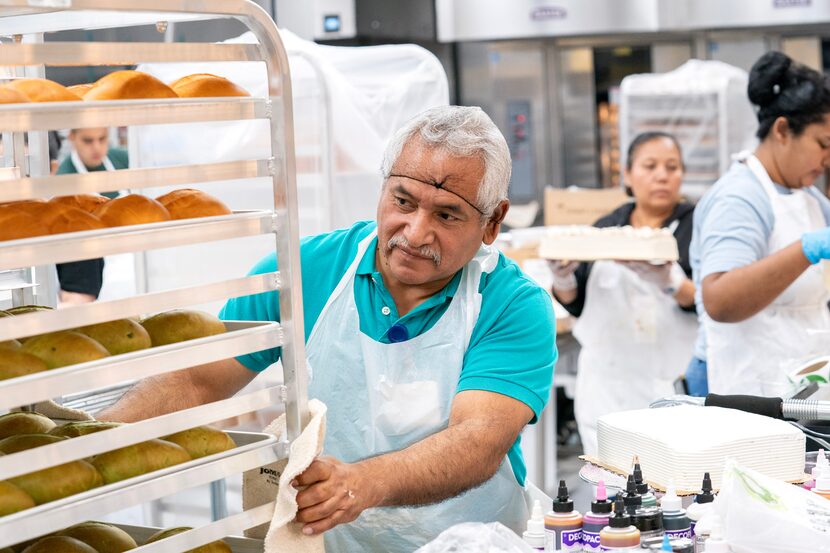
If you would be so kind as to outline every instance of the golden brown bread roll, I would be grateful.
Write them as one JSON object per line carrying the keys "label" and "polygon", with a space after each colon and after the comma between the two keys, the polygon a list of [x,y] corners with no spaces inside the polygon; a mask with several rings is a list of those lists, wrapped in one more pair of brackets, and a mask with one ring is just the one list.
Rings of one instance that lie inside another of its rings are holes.
{"label": "golden brown bread roll", "polygon": [[170,86],[179,97],[228,97],[251,96],[246,90],[227,79],[223,77],[205,73],[200,73],[183,77],[173,82]]}
{"label": "golden brown bread roll", "polygon": [[27,96],[15,89],[5,86],[0,86],[0,104],[22,103],[26,103],[30,101]]}
{"label": "golden brown bread roll", "polygon": [[100,205],[109,201],[109,198],[96,194],[77,194],[79,195],[60,196],[54,197],[48,202],[51,204],[58,204],[81,209],[89,213],[93,213]]}
{"label": "golden brown bread roll", "polygon": [[86,93],[94,86],[94,83],[87,83],[81,84],[74,85],[67,87],[68,90],[81,98],[83,98]]}
{"label": "golden brown bread roll", "polygon": [[65,210],[50,220],[49,225],[49,232],[53,234],[91,230],[106,228],[106,225],[96,216],[81,209],[67,206]]}
{"label": "golden brown bread roll", "polygon": [[142,99],[153,98],[177,98],[176,93],[164,83],[151,75],[142,72],[131,70],[125,70],[111,73],[100,79],[93,86],[84,96],[84,100]]}
{"label": "golden brown bread roll", "polygon": [[107,227],[143,224],[167,221],[171,219],[170,214],[164,206],[155,200],[138,194],[130,194],[110,201],[99,206],[94,213]]}
{"label": "golden brown bread roll", "polygon": [[11,81],[4,86],[19,92],[33,102],[74,101],[81,101],[80,97],[70,91],[65,87],[56,82],[46,79],[17,79]]}
{"label": "golden brown bread roll", "polygon": [[164,206],[169,212],[172,219],[182,219],[213,216],[226,215],[232,214],[232,211],[222,202],[216,198],[204,192],[194,189],[178,189],[155,199]]}
{"label": "golden brown bread roll", "polygon": [[10,202],[2,204],[3,207],[10,207],[36,217],[40,217],[50,211],[47,202],[41,199],[32,199],[30,200],[23,200]]}
{"label": "golden brown bread roll", "polygon": [[48,234],[48,228],[37,218],[23,211],[16,209],[13,207],[4,206],[0,208],[0,240],[11,240],[27,238],[44,235]]}

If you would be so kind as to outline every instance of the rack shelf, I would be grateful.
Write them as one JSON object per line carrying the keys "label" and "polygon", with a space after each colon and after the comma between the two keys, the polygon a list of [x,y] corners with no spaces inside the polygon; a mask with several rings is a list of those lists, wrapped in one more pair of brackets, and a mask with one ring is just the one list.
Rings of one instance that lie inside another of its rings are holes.
{"label": "rack shelf", "polygon": [[275,437],[265,434],[230,432],[238,447],[229,451],[118,482],[0,518],[0,547],[12,545],[94,518],[102,513],[113,512],[195,486],[203,484],[274,462],[287,455],[285,448],[279,448]]}
{"label": "rack shelf", "polygon": [[272,110],[272,102],[279,102],[279,99],[245,98],[216,98],[208,99],[196,98],[53,102],[36,104],[5,104],[0,107],[0,131],[22,132],[71,128],[124,126],[260,119],[269,118]]}
{"label": "rack shelf", "polygon": [[40,63],[55,66],[104,65],[134,65],[139,63],[181,61],[191,62],[202,61],[224,62],[229,61],[263,61],[257,44],[175,43],[120,43],[102,42],[86,43],[64,42],[51,42],[36,44],[9,44],[0,49],[0,66],[22,66]]}
{"label": "rack shelf", "polygon": [[246,160],[197,165],[186,165],[156,168],[144,168],[113,171],[100,171],[83,174],[74,173],[41,177],[29,177],[5,181],[0,181],[0,202],[5,202],[74,194],[91,194],[116,190],[129,189],[133,190],[157,186],[161,183],[171,186],[273,176],[274,160],[267,160]]}
{"label": "rack shelf", "polygon": [[239,211],[232,215],[178,220],[160,223],[119,227],[0,242],[0,270],[102,257],[109,255],[164,248],[271,233],[276,231],[276,217],[271,211]]}
{"label": "rack shelf", "polygon": [[284,337],[282,329],[278,323],[258,322],[235,322],[227,321],[228,332],[208,337],[133,352],[37,373],[21,377],[0,381],[0,409],[11,408],[85,390],[98,389],[117,384],[233,357],[283,345]]}

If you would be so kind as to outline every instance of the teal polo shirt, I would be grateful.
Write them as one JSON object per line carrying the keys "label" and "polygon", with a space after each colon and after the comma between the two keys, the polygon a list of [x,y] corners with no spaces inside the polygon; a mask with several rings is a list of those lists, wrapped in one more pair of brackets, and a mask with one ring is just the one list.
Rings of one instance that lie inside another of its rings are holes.
{"label": "teal polo shirt", "polygon": [[[549,399],[557,353],[555,342],[555,320],[549,295],[521,271],[517,265],[500,254],[495,270],[482,276],[479,290],[482,296],[481,310],[465,355],[456,393],[467,390],[482,390],[506,395],[526,404],[534,413],[533,424]],[[382,277],[375,264],[376,238],[358,264],[354,287],[361,332],[379,342],[390,343],[418,336],[431,328],[445,312],[458,288],[461,271],[440,291],[401,318],[398,313],[391,295],[384,285]],[[360,222],[349,228],[303,239],[300,246],[305,336],[307,340],[329,297],[355,258],[359,242],[376,229],[376,222]],[[229,300],[219,315],[224,320],[279,321],[278,292],[268,292]],[[250,370],[261,371],[279,360],[279,347],[242,356],[237,359]],[[526,473],[519,437],[507,453],[518,482],[524,484]],[[277,261],[273,252],[256,264],[249,274],[253,275],[277,271]],[[400,326],[407,328],[401,336]]]}

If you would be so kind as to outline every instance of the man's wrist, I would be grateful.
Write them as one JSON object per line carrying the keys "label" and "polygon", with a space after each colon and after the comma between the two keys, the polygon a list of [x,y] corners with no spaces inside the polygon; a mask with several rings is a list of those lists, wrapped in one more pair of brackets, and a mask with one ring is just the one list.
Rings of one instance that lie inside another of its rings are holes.
{"label": "man's wrist", "polygon": [[372,466],[377,464],[379,458],[375,457],[356,463],[352,465],[356,472],[359,484],[361,496],[359,500],[361,503],[362,510],[371,508],[384,506],[387,496],[387,484],[383,476],[379,475],[374,466]]}

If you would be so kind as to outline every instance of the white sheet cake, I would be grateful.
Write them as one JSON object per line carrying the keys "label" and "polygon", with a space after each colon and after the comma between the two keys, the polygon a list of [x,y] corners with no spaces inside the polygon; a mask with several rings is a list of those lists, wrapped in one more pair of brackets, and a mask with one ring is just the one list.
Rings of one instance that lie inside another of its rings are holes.
{"label": "white sheet cake", "polygon": [[617,260],[662,261],[676,261],[679,257],[677,242],[671,231],[665,228],[656,229],[647,227],[635,228],[630,226],[601,228],[589,226],[553,226],[548,228],[540,243],[539,256],[543,258],[576,261]]}
{"label": "white sheet cake", "polygon": [[646,480],[663,490],[672,478],[679,490],[698,490],[705,472],[710,472],[714,488],[719,489],[725,460],[729,457],[736,459],[739,463],[774,478],[791,482],[800,481],[804,474],[805,435],[787,422],[731,409],[685,405],[665,408],[628,411],[606,415],[598,419],[598,460],[603,464],[618,471],[629,473],[634,455],[638,456]]}

